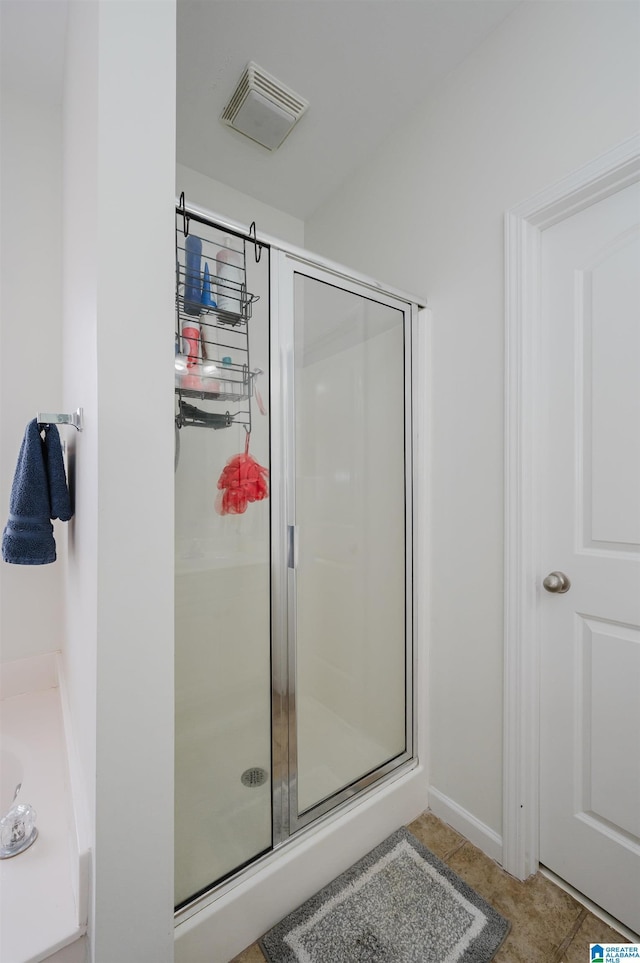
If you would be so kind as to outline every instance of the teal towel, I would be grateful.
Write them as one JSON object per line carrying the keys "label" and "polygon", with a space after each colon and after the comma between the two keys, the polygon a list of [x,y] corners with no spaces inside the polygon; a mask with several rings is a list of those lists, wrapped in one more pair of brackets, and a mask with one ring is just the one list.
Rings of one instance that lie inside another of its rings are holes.
{"label": "teal towel", "polygon": [[31,565],[47,564],[56,561],[56,550],[51,519],[69,520],[73,514],[71,506],[58,430],[55,426],[44,426],[44,439],[37,421],[33,419],[27,426],[19,454],[10,497],[9,517],[2,536],[2,557],[8,563]]}

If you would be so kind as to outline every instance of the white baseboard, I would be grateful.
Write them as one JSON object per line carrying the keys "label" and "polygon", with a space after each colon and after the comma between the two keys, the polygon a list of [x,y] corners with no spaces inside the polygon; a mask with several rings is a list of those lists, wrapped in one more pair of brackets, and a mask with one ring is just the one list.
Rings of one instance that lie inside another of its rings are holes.
{"label": "white baseboard", "polygon": [[501,864],[502,860],[502,837],[497,833],[447,796],[430,785],[428,793],[428,806],[431,811],[481,850],[488,856]]}

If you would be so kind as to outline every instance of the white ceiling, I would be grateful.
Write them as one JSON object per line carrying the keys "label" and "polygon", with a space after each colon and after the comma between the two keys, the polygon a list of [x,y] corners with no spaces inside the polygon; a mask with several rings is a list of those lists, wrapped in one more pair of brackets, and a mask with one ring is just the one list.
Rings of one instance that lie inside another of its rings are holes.
{"label": "white ceiling", "polygon": [[[177,0],[177,161],[304,220],[430,95],[445,76],[515,9],[519,0]],[[62,97],[68,0],[0,0],[2,88],[12,87],[50,103],[60,103]],[[310,102],[310,107],[279,150],[272,153],[224,125],[219,118],[246,65],[251,59]]]}
{"label": "white ceiling", "polygon": [[[430,95],[442,78],[463,60],[516,7],[518,0],[178,0],[177,161],[302,219],[308,216]],[[219,119],[248,61],[252,60],[310,102],[310,107],[279,150],[272,153],[222,124]]]}

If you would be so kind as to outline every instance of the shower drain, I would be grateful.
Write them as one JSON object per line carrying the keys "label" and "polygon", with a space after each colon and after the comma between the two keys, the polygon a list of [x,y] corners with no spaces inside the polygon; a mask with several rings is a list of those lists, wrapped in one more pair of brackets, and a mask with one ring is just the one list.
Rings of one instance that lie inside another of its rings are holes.
{"label": "shower drain", "polygon": [[267,781],[268,775],[266,770],[260,767],[253,767],[244,771],[241,776],[241,781],[243,785],[252,788],[263,785]]}

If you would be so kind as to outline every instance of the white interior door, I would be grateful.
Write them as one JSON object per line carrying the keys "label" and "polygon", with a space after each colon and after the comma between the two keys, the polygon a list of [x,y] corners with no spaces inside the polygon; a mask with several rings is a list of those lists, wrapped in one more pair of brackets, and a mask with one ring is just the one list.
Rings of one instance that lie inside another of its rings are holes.
{"label": "white interior door", "polygon": [[[539,426],[544,467],[541,482],[540,582],[539,595],[541,676],[540,861],[635,931],[640,931],[640,185],[632,185],[543,231],[541,245],[541,335],[542,405]],[[554,570],[566,574],[571,584],[568,592],[549,591],[560,584],[553,578],[546,591],[542,580]]]}

